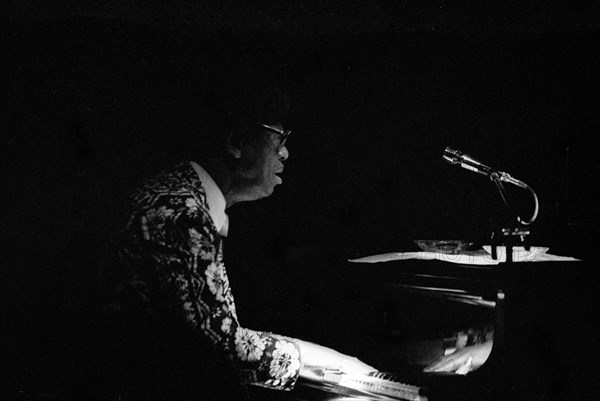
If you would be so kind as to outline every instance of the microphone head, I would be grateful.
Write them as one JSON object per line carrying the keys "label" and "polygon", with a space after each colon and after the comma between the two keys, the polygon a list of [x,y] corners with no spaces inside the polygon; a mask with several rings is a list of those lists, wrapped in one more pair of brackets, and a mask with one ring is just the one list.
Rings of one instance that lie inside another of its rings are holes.
{"label": "microphone head", "polygon": [[444,149],[443,159],[447,162],[451,164],[460,164],[461,162],[462,153],[460,151],[451,149],[450,147],[446,147],[445,151]]}

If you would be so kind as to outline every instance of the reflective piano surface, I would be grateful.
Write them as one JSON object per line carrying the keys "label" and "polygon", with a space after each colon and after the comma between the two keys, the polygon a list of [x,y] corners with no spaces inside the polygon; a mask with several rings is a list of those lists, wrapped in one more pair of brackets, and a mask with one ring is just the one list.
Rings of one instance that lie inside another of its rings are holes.
{"label": "reflective piano surface", "polygon": [[[598,302],[598,277],[595,264],[590,262],[540,262],[484,267],[453,264],[437,261],[410,260],[371,264],[347,264],[347,274],[340,283],[348,293],[361,300],[357,320],[363,324],[349,324],[349,332],[354,331],[354,338],[364,337],[364,343],[368,350],[368,362],[382,371],[393,372],[402,382],[421,387],[428,400],[562,400],[594,398],[598,395],[595,373],[600,354],[597,346]],[[441,337],[454,330],[491,321],[497,326],[492,354],[483,366],[467,375],[423,374],[421,368],[442,354]],[[352,395],[332,393],[311,383],[300,380],[295,390],[285,394],[254,388],[249,389],[252,399],[297,400],[390,399],[357,394]],[[429,289],[434,287],[460,290],[489,302],[479,305],[445,297]],[[491,308],[499,293],[504,295],[504,302],[498,302]]]}

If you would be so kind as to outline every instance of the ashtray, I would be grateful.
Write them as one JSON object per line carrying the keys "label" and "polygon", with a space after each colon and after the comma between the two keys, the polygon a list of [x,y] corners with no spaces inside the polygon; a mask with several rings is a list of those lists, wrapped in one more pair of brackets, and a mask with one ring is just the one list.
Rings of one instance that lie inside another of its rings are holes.
{"label": "ashtray", "polygon": [[474,243],[460,240],[415,240],[414,242],[418,245],[421,250],[428,252],[437,252],[447,254],[457,254],[462,252],[468,249]]}

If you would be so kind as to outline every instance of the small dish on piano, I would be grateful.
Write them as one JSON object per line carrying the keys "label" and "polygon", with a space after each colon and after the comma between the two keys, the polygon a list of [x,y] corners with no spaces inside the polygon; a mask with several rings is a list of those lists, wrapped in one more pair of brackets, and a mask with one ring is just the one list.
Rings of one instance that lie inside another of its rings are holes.
{"label": "small dish on piano", "polygon": [[420,249],[426,252],[434,252],[448,254],[458,254],[469,249],[474,243],[466,241],[460,240],[415,240],[414,241]]}

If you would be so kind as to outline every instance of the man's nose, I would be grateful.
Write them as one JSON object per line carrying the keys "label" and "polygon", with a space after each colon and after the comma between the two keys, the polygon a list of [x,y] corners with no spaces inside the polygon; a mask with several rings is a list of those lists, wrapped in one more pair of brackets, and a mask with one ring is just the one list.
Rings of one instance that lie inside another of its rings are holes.
{"label": "man's nose", "polygon": [[289,152],[286,146],[284,145],[279,151],[278,156],[279,154],[279,158],[281,161],[285,161],[289,156]]}

